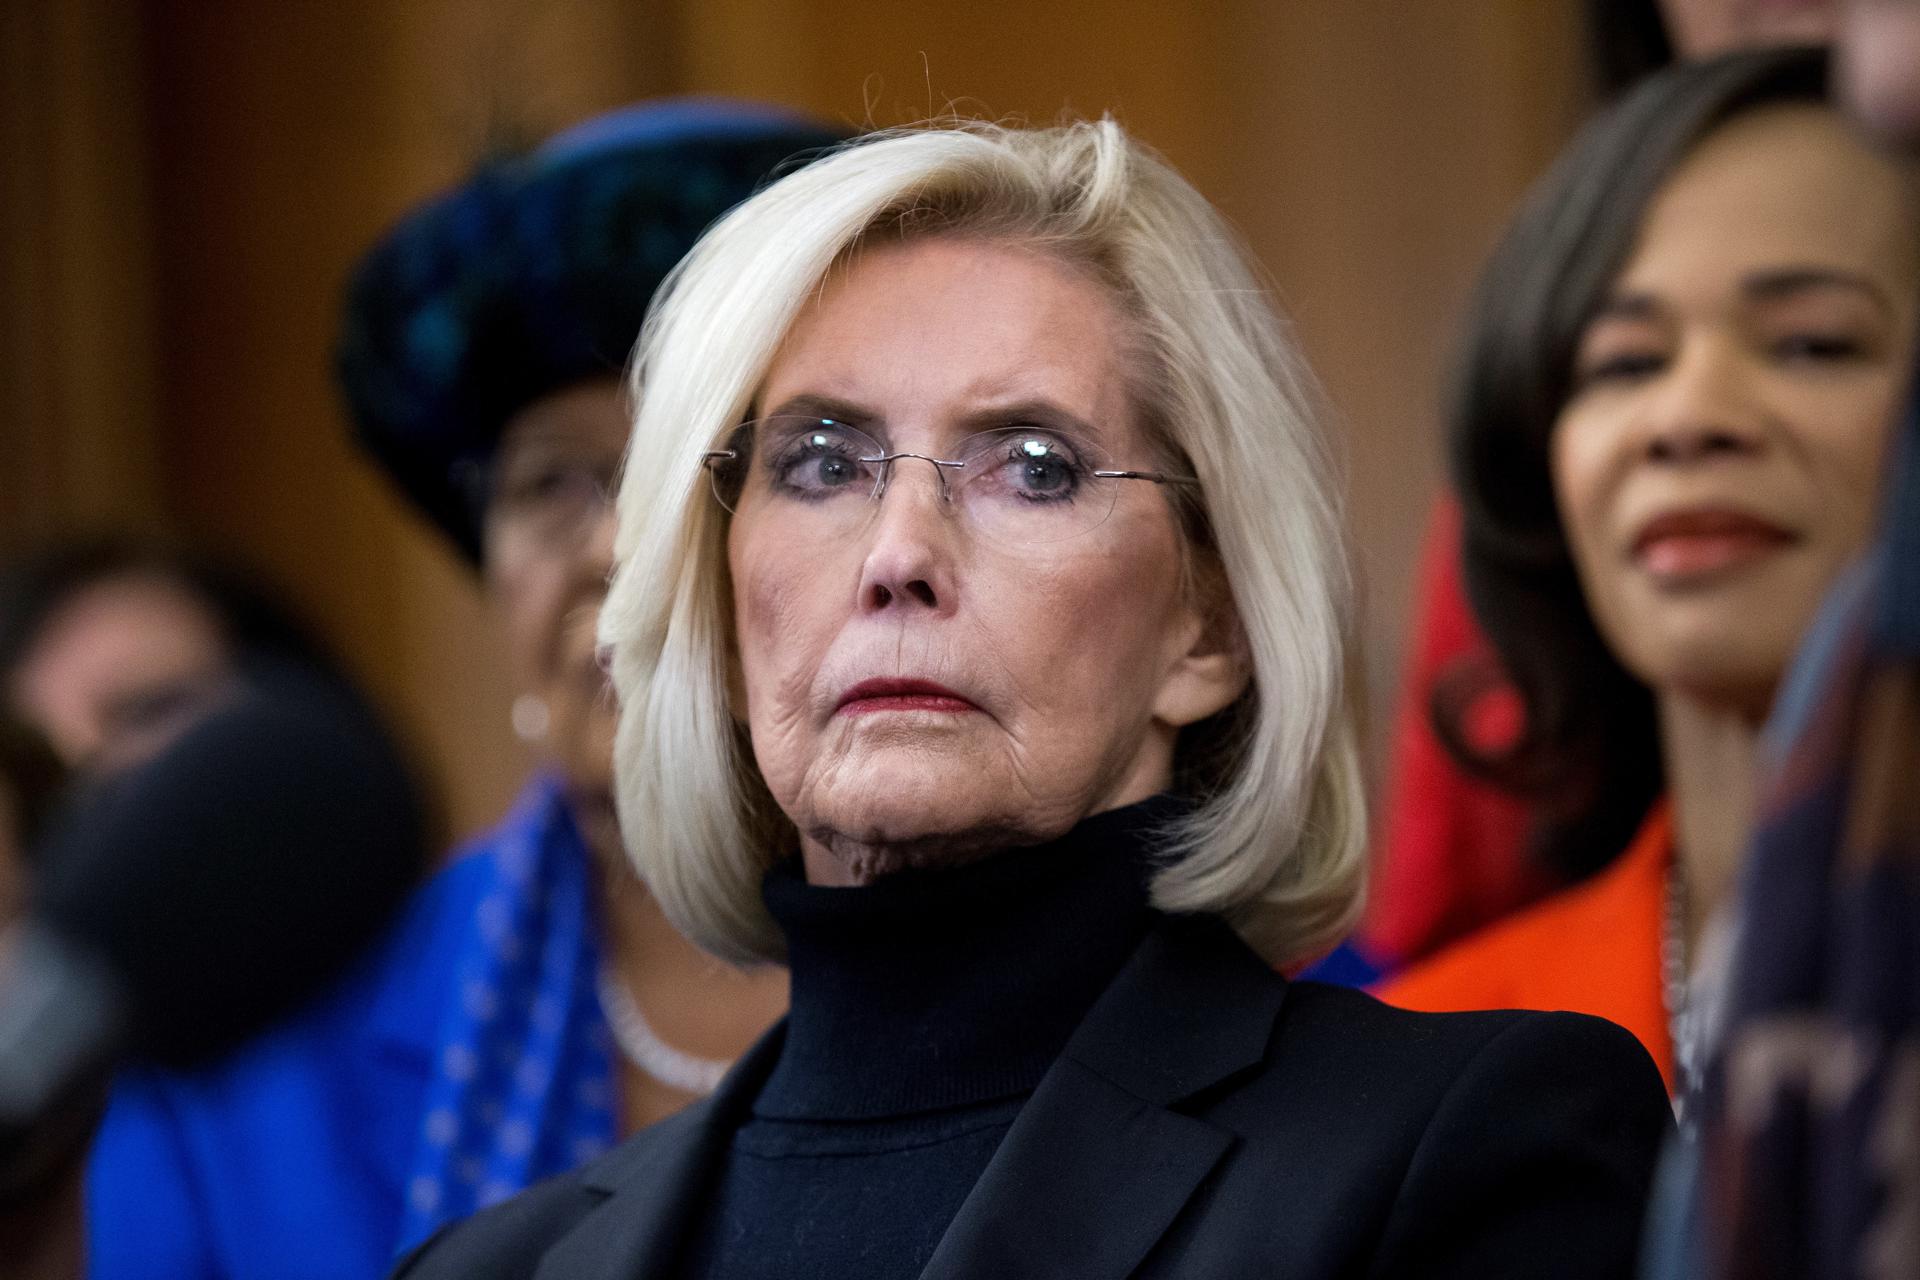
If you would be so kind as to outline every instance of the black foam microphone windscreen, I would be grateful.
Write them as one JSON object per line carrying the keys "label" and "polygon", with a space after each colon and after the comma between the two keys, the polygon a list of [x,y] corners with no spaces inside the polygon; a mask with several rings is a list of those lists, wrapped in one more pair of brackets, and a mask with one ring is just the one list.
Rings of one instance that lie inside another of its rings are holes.
{"label": "black foam microphone windscreen", "polygon": [[220,1053],[317,990],[370,942],[423,871],[425,842],[421,806],[403,759],[371,714],[336,685],[293,668],[251,673],[237,693],[146,765],[113,780],[51,833],[29,916],[100,962],[117,984],[126,1009],[126,1052],[168,1065],[188,1065]]}

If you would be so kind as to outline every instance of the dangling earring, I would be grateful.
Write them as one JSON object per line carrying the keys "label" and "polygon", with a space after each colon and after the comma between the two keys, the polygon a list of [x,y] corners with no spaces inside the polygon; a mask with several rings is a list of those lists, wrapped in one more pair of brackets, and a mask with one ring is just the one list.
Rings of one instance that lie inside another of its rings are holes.
{"label": "dangling earring", "polygon": [[550,712],[547,702],[535,694],[521,694],[511,704],[510,717],[513,730],[519,739],[528,744],[537,744],[545,738],[550,728]]}

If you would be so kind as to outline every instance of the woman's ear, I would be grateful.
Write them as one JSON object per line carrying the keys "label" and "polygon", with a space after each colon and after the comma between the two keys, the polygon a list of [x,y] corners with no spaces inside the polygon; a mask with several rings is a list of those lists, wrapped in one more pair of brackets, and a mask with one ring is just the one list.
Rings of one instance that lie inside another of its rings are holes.
{"label": "woman's ear", "polygon": [[1182,611],[1169,647],[1172,651],[1151,708],[1154,719],[1177,729],[1198,722],[1226,709],[1245,691],[1252,679],[1251,654],[1223,572],[1215,565],[1197,569],[1188,604]]}

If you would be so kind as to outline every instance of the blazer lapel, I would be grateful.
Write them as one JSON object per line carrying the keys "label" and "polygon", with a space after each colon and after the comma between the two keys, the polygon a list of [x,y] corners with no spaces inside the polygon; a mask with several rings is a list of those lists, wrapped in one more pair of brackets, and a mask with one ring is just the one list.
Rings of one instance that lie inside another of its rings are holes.
{"label": "blazer lapel", "polygon": [[1134,1271],[1236,1140],[1232,1132],[1172,1108],[1264,1060],[1286,985],[1216,919],[1170,918],[1159,923],[1090,1013],[1017,1119],[922,1273],[923,1280],[958,1280],[1013,1275],[1115,1280]]}
{"label": "blazer lapel", "polygon": [[664,1273],[680,1248],[687,1225],[698,1220],[699,1204],[708,1191],[720,1158],[777,1060],[785,1022],[779,1023],[759,1040],[737,1064],[712,1097],[654,1126],[581,1175],[586,1188],[608,1196],[542,1255],[534,1280],[626,1280]]}

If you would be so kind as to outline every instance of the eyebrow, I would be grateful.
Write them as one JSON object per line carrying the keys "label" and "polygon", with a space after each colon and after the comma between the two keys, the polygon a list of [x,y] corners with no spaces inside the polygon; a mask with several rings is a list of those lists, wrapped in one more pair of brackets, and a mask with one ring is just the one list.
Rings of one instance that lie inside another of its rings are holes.
{"label": "eyebrow", "polygon": [[[962,434],[969,435],[981,431],[1023,423],[1069,431],[1097,440],[1100,433],[1083,419],[1055,403],[1044,399],[1029,398],[970,410],[958,419]],[[761,416],[770,417],[795,415],[828,418],[869,431],[879,431],[885,425],[882,415],[853,402],[806,392],[789,398]]]}
{"label": "eyebrow", "polygon": [[879,415],[853,402],[816,394],[809,393],[793,396],[759,416],[765,418],[785,416],[803,416],[830,419],[852,426],[865,428],[879,423]]}
{"label": "eyebrow", "polygon": [[1742,292],[1749,297],[1761,300],[1775,300],[1814,290],[1837,289],[1864,295],[1886,315],[1891,316],[1894,310],[1892,301],[1878,285],[1867,277],[1839,269],[1809,266],[1778,269],[1753,273],[1742,280]]}
{"label": "eyebrow", "polygon": [[1609,293],[1594,311],[1589,323],[1596,323],[1606,320],[1639,320],[1655,318],[1660,307],[1652,294],[1642,292],[1638,293]]}
{"label": "eyebrow", "polygon": [[[1892,301],[1876,283],[1867,277],[1837,268],[1802,266],[1757,271],[1741,278],[1739,289],[1742,296],[1755,301],[1778,301],[1808,292],[1833,289],[1865,296],[1884,316],[1890,317],[1895,313]],[[1657,295],[1646,292],[1629,292],[1608,295],[1593,314],[1592,321],[1655,319],[1663,308]]]}
{"label": "eyebrow", "polygon": [[1049,400],[1030,398],[981,408],[968,413],[961,420],[970,433],[1023,423],[1044,427],[1053,427],[1097,439],[1099,434],[1087,421]]}

